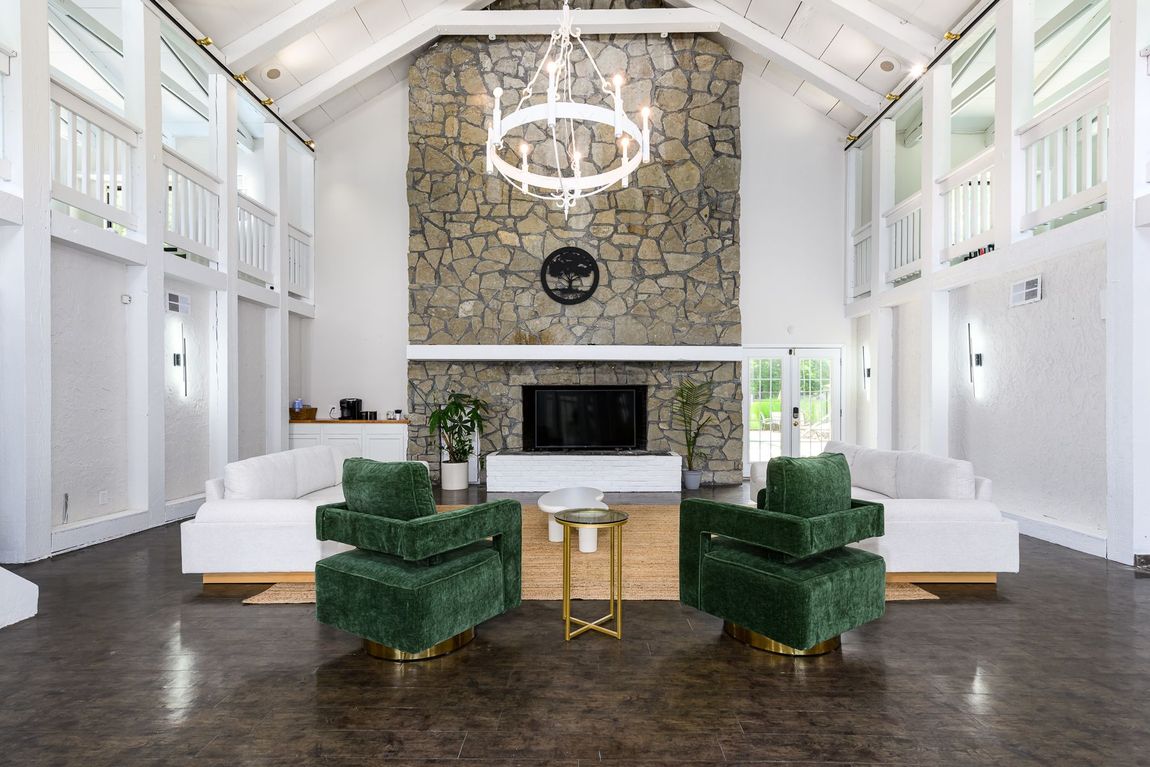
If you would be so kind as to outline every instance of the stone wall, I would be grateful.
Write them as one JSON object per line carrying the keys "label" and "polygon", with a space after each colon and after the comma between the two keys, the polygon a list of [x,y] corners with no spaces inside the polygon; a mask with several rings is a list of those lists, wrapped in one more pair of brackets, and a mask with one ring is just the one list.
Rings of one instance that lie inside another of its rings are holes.
{"label": "stone wall", "polygon": [[[504,87],[503,114],[513,111],[520,90],[539,64],[546,38],[444,38],[416,59],[409,72],[410,141],[408,187],[411,223],[409,251],[409,342],[417,344],[487,344],[532,342],[558,344],[740,345],[739,293],[739,84],[743,68],[721,45],[697,35],[588,37],[586,42],[605,76],[621,71],[627,80],[622,93],[634,120],[641,105],[651,105],[652,161],[640,167],[627,189],[615,189],[580,202],[567,219],[553,204],[514,191],[501,177],[485,175],[485,144],[495,87]],[[449,391],[467,391],[492,402],[492,422],[483,439],[483,451],[521,447],[521,385],[532,383],[645,383],[649,385],[649,448],[682,450],[682,441],[671,425],[669,403],[673,388],[683,376],[717,379],[716,422],[702,440],[708,482],[731,483],[741,481],[743,425],[738,363],[411,363],[408,367],[413,456],[437,462],[436,450],[425,428],[425,401],[441,401]],[[556,303],[541,289],[539,270],[544,257],[562,245],[585,248],[600,264],[600,284],[592,299],[572,306]],[[577,134],[591,173],[612,166],[619,149],[608,129]],[[560,8],[556,0],[500,0],[491,9]],[[531,126],[524,135],[535,147],[542,146],[543,133]],[[590,69],[577,53],[573,63],[580,77]],[[546,167],[546,152],[538,151],[532,166]],[[622,5],[598,0],[590,8]],[[650,0],[635,0],[627,4],[652,7]]]}
{"label": "stone wall", "polygon": [[703,456],[704,482],[711,484],[735,484],[742,480],[743,419],[742,408],[741,364],[712,362],[640,363],[537,363],[408,362],[411,409],[411,460],[427,460],[438,472],[438,457],[435,443],[426,426],[426,402],[440,401],[445,391],[463,391],[480,395],[491,404],[490,422],[481,437],[481,454],[500,449],[522,449],[522,386],[561,384],[646,384],[648,388],[648,449],[654,451],[672,450],[684,454],[683,435],[672,422],[671,405],[675,386],[685,377],[714,380],[718,384],[712,407],[714,420],[702,433],[697,448]]}

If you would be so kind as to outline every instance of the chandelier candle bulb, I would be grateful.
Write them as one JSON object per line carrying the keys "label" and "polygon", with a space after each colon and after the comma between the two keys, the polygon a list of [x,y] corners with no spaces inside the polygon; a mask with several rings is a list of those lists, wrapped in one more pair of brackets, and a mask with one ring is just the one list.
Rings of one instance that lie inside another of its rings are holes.
{"label": "chandelier candle bulb", "polygon": [[614,122],[615,138],[622,136],[623,106],[621,95],[621,88],[623,81],[623,76],[617,73],[614,77],[614,107],[615,117]]}

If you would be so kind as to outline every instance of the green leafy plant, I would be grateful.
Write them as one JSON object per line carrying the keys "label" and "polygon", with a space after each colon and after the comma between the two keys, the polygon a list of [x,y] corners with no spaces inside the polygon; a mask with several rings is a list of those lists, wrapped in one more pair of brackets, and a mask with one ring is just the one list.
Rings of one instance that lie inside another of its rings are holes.
{"label": "green leafy plant", "polygon": [[685,377],[677,387],[672,405],[672,414],[676,425],[683,429],[685,439],[687,470],[694,471],[696,458],[702,457],[697,450],[697,442],[702,430],[712,421],[712,416],[706,409],[714,395],[715,381],[698,382]]}
{"label": "green leafy plant", "polygon": [[447,452],[451,463],[465,463],[473,452],[473,435],[482,432],[485,424],[485,417],[489,412],[489,404],[482,399],[458,392],[452,392],[444,403],[432,409],[428,416],[428,425],[432,432],[440,435],[443,447]]}

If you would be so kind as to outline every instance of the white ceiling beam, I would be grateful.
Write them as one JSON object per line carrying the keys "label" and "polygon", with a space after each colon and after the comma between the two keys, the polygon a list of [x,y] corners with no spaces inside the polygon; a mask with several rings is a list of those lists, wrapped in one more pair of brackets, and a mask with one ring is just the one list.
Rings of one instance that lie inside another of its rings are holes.
{"label": "white ceiling beam", "polygon": [[679,7],[686,5],[707,11],[720,21],[719,34],[740,44],[761,56],[773,61],[797,74],[865,115],[876,114],[885,102],[884,96],[852,79],[838,70],[727,8],[715,0],[670,0],[670,4]]}
{"label": "white ceiling beam", "polygon": [[925,65],[934,58],[934,53],[940,41],[930,33],[867,0],[814,0],[816,7],[825,10],[850,27],[909,62]]}
{"label": "white ceiling beam", "polygon": [[[679,33],[713,33],[719,31],[720,22],[708,12],[695,8],[617,9],[581,9],[574,12],[574,25],[585,35]],[[457,11],[439,23],[438,29],[441,35],[548,35],[557,28],[557,13],[553,10],[523,10],[493,11]]]}
{"label": "white ceiling beam", "polygon": [[233,71],[242,72],[273,58],[276,53],[315,29],[319,25],[354,6],[358,0],[302,0],[298,4],[291,6],[267,22],[251,30],[223,48],[223,54],[228,67]]}

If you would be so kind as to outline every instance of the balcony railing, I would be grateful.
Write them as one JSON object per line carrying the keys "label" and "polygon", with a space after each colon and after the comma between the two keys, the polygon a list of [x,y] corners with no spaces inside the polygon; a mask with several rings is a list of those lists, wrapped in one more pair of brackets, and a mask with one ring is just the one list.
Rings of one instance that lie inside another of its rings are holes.
{"label": "balcony railing", "polygon": [[237,241],[239,261],[238,265],[239,271],[255,279],[268,284],[276,283],[272,270],[273,232],[276,220],[276,214],[246,195],[240,194],[238,198],[237,219]]}
{"label": "balcony railing", "polygon": [[872,225],[868,223],[860,227],[852,234],[853,256],[849,293],[851,298],[855,298],[871,292],[872,267]]}
{"label": "balcony railing", "polygon": [[921,233],[922,195],[919,191],[883,214],[883,218],[888,228],[890,246],[889,261],[884,278],[889,283],[899,282],[921,272]]}
{"label": "balcony railing", "polygon": [[944,229],[946,245],[939,256],[943,263],[989,246],[993,240],[993,196],[992,177],[994,169],[994,148],[990,147],[961,165],[937,181],[944,204]]}
{"label": "balcony railing", "polygon": [[311,299],[312,261],[312,235],[294,226],[289,225],[288,232],[288,289],[289,293],[305,299]]}
{"label": "balcony railing", "polygon": [[101,219],[133,230],[137,228],[137,218],[133,205],[132,172],[135,152],[139,142],[139,131],[121,117],[88,101],[59,83],[53,82],[51,86],[50,118],[52,195],[57,201]]}
{"label": "balcony railing", "polygon": [[165,243],[208,260],[213,263],[218,262],[219,234],[219,202],[220,180],[165,146],[164,153],[164,163],[167,176],[167,192],[165,214]]}
{"label": "balcony railing", "polygon": [[1103,201],[1106,196],[1109,109],[1108,105],[1109,89],[1107,80],[1101,80],[1087,86],[1020,129],[1021,143],[1026,159],[1026,207],[1020,225],[1023,232],[1075,213]]}

